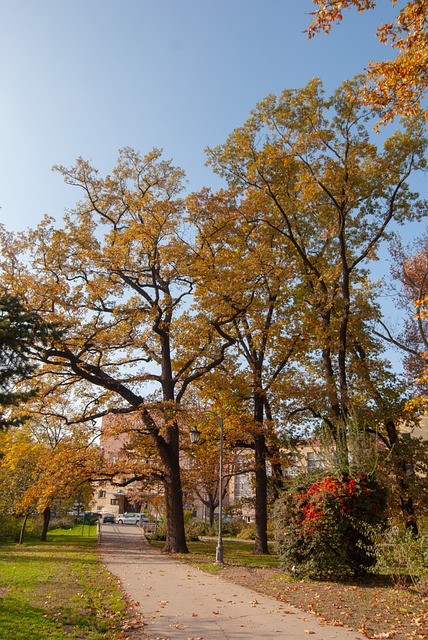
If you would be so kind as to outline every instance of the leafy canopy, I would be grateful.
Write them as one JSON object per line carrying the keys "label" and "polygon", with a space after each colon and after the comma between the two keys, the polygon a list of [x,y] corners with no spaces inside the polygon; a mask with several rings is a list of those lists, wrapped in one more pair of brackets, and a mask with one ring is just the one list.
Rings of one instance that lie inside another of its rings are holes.
{"label": "leafy canopy", "polygon": [[[385,23],[377,28],[376,34],[381,44],[389,44],[397,53],[395,60],[370,61],[367,71],[367,83],[363,94],[366,102],[381,110],[382,114],[381,122],[390,122],[395,115],[406,116],[415,115],[426,92],[428,81],[428,40],[427,36],[428,0],[409,0],[398,12],[394,22]],[[310,38],[320,31],[328,34],[333,23],[343,20],[343,11],[353,6],[360,12],[375,8],[379,3],[375,0],[312,0],[319,8],[312,13],[313,19],[307,32]],[[393,6],[397,6],[397,0],[390,0]],[[425,109],[425,118],[428,114]]]}

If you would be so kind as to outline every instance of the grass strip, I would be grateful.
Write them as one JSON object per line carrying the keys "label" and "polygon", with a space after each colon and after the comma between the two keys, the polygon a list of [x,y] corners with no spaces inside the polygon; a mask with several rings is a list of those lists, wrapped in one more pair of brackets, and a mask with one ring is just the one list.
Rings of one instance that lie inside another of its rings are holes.
{"label": "grass strip", "polygon": [[[224,561],[229,565],[234,565],[259,568],[279,568],[279,560],[278,555],[274,554],[272,549],[270,555],[259,555],[253,553],[254,546],[254,542],[244,540],[223,538],[224,556]],[[187,542],[189,554],[177,554],[181,559],[197,566],[202,569],[211,573],[216,573],[222,566],[215,563],[216,554],[217,540],[209,538]],[[158,549],[162,549],[166,543],[160,541],[150,540],[150,544]]]}

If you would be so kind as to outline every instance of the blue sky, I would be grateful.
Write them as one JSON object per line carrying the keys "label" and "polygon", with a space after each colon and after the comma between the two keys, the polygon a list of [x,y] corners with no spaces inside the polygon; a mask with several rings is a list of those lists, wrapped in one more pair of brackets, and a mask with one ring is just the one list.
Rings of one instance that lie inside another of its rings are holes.
{"label": "blue sky", "polygon": [[374,34],[376,25],[389,17],[390,3],[383,0],[381,9],[363,14],[348,12],[345,21],[328,36],[321,35],[309,42],[304,32],[313,6],[310,0],[74,0],[0,0],[1,91],[0,96],[0,221],[13,231],[35,226],[46,212],[59,220],[65,208],[71,207],[78,197],[78,192],[63,184],[60,174],[50,172],[53,164],[71,165],[79,154],[89,160],[104,174],[114,166],[119,147],[130,146],[145,153],[154,147],[164,148],[164,155],[186,170],[190,190],[216,185],[211,170],[205,167],[204,147],[222,143],[233,129],[243,123],[256,103],[269,93],[278,93],[285,88],[304,86],[314,76],[322,77],[328,92],[332,91],[344,80],[362,71],[369,61],[387,56],[388,48],[378,45]]}

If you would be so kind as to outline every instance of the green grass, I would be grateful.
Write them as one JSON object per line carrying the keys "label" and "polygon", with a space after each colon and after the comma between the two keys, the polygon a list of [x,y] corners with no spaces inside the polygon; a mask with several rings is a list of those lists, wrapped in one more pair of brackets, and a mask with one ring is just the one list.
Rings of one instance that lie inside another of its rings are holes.
{"label": "green grass", "polygon": [[116,581],[104,568],[96,552],[96,527],[80,526],[70,530],[55,530],[50,532],[46,543],[30,543],[22,545],[9,545],[0,547],[0,638],[11,640],[107,640],[118,637],[122,620],[127,613],[127,603],[118,588]]}
{"label": "green grass", "polygon": [[[275,568],[279,567],[279,561],[278,556],[271,551],[271,555],[257,555],[253,553],[254,543],[247,541],[236,539],[224,539],[223,544],[224,550],[223,554],[225,564],[264,568],[271,567]],[[188,542],[189,554],[177,554],[185,561],[196,565],[200,568],[211,573],[216,573],[222,565],[215,564],[217,540],[213,539],[207,539],[203,540],[193,541]],[[160,549],[164,547],[164,543],[159,541],[151,541],[152,545]]]}

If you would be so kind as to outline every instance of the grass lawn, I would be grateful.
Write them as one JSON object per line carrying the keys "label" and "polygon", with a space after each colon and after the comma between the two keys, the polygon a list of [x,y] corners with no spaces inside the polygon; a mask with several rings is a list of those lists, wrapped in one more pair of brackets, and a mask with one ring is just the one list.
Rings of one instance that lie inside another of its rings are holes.
{"label": "grass lawn", "polygon": [[[256,555],[252,553],[253,546],[252,542],[236,539],[224,539],[223,542],[225,562],[232,565],[260,568],[279,568],[279,557],[273,553],[273,545],[270,545],[271,555]],[[217,540],[210,539],[208,540],[189,542],[188,545],[192,560],[192,563],[212,572],[216,572],[221,569],[221,565],[215,564]],[[189,556],[182,556],[186,560]]]}
{"label": "grass lawn", "polygon": [[121,629],[127,616],[127,603],[117,586],[117,581],[104,568],[96,552],[96,527],[80,526],[70,530],[54,530],[49,533],[47,543],[33,541],[22,545],[12,544],[0,547],[0,638],[10,640],[107,640],[122,637]]}
{"label": "grass lawn", "polygon": [[[273,545],[270,545],[271,549],[271,555],[255,555],[252,553],[253,543],[235,538],[225,538],[223,541],[225,563],[239,566],[265,568],[279,568],[279,561],[278,556],[273,553]],[[211,538],[207,538],[195,541],[188,541],[187,545],[189,550],[189,554],[177,554],[181,559],[212,573],[215,573],[222,569],[221,565],[215,564],[217,539]],[[150,540],[150,544],[161,551],[165,545],[163,541]]]}

